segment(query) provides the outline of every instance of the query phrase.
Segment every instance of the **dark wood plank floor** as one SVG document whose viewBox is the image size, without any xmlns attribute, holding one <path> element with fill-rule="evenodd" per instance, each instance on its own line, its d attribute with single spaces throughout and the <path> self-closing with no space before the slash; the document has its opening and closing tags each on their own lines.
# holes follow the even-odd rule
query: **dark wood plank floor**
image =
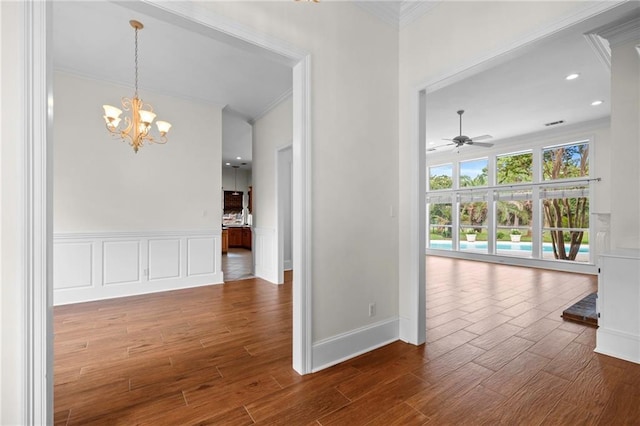
<svg viewBox="0 0 640 426">
<path fill-rule="evenodd" d="M 596 288 L 595 277 L 431 257 L 427 258 L 427 344 L 418 347 L 398 342 L 312 375 L 300 377 L 291 368 L 291 282 L 278 286 L 254 279 L 200 288 L 55 308 L 55 424 L 62 425 L 116 424 L 182 425 L 187 424 L 379 425 L 508 424 L 607 425 L 640 424 L 640 366 L 594 353 L 595 328 L 561 321 L 560 311 Z"/>
</svg>

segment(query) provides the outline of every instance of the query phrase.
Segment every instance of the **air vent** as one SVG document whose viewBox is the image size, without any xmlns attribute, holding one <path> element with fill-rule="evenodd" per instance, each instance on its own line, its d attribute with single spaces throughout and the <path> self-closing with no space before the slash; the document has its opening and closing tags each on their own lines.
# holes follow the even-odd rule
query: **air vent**
<svg viewBox="0 0 640 426">
<path fill-rule="evenodd" d="M 550 122 L 545 124 L 545 126 L 548 126 L 546 127 L 562 124 L 566 121 L 562 120 L 558 120 L 560 121 Z"/>
</svg>

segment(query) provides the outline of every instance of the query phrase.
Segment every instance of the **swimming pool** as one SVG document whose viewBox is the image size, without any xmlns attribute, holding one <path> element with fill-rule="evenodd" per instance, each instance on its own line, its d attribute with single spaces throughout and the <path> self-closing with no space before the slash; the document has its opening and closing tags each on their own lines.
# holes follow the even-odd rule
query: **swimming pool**
<svg viewBox="0 0 640 426">
<path fill-rule="evenodd" d="M 528 242 L 522 242 L 518 243 L 499 241 L 496 245 L 497 250 L 525 251 L 530 252 L 532 251 L 532 243 Z M 485 241 L 470 242 L 464 241 L 460 241 L 460 250 L 487 250 L 488 243 Z M 431 240 L 429 249 L 437 249 L 452 250 L 452 242 L 449 240 Z M 553 252 L 553 247 L 551 243 L 543 243 L 543 252 Z M 588 254 L 589 252 L 589 246 L 583 244 L 579 249 L 579 253 Z M 570 249 L 570 244 L 565 244 L 565 249 L 568 253 Z"/>
</svg>

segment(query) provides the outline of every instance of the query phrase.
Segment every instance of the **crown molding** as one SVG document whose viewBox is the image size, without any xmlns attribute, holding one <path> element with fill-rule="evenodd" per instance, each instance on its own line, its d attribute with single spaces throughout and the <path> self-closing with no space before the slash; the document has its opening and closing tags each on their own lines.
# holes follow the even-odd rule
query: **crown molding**
<svg viewBox="0 0 640 426">
<path fill-rule="evenodd" d="M 443 0 L 414 1 L 403 0 L 400 6 L 399 27 L 402 28 L 424 15 L 440 4 Z"/>
<path fill-rule="evenodd" d="M 283 93 L 273 101 L 261 112 L 254 117 L 248 120 L 249 124 L 253 125 L 262 118 L 284 101 L 290 97 L 291 97 L 293 93 L 293 89 L 289 88 L 288 90 Z"/>
<path fill-rule="evenodd" d="M 606 40 L 601 37 L 597 34 L 593 33 L 584 34 L 585 39 L 591 47 L 601 63 L 603 63 L 610 72 L 611 66 L 611 50 Z"/>
<path fill-rule="evenodd" d="M 444 0 L 423 0 L 377 1 L 373 1 L 358 1 L 354 2 L 357 6 L 375 16 L 379 19 L 398 30 L 419 18 L 428 12 Z"/>
<path fill-rule="evenodd" d="M 608 40 L 609 45 L 613 47 L 628 42 L 633 41 L 640 42 L 640 9 L 631 16 L 632 17 L 616 21 L 596 29 L 592 32 Z"/>
</svg>

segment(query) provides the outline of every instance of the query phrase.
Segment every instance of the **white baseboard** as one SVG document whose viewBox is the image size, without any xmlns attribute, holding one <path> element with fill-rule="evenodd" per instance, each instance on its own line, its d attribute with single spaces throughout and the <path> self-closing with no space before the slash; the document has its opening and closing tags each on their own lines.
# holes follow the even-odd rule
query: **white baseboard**
<svg viewBox="0 0 640 426">
<path fill-rule="evenodd" d="M 222 283 L 224 278 L 221 269 L 221 231 L 160 231 L 156 232 L 119 232 L 59 234 L 54 235 L 54 305 L 60 305 L 152 293 Z"/>
<path fill-rule="evenodd" d="M 397 318 L 386 320 L 339 335 L 313 343 L 312 364 L 312 372 L 316 372 L 357 356 L 388 344 L 398 340 L 399 323 Z"/>
<path fill-rule="evenodd" d="M 292 260 L 285 260 L 284 263 L 284 270 L 287 271 L 292 270 L 293 268 L 293 264 Z"/>
<path fill-rule="evenodd" d="M 640 363 L 640 336 L 614 330 L 598 327 L 596 341 L 597 345 L 594 352 L 636 363 Z"/>
</svg>

